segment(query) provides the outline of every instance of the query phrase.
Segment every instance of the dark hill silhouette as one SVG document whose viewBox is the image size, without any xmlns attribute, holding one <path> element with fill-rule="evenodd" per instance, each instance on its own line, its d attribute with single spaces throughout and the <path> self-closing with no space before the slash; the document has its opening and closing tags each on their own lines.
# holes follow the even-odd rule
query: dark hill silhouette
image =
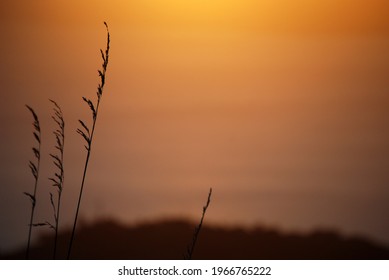
<svg viewBox="0 0 389 280">
<path fill-rule="evenodd" d="M 355 237 L 344 237 L 333 231 L 318 231 L 303 235 L 299 234 L 287 234 L 272 230 L 258 227 L 250 230 L 241 228 L 227 228 L 203 225 L 193 256 L 194 259 L 342 259 L 389 259 L 389 249 L 378 245 L 366 239 Z M 195 224 L 181 220 L 174 220 L 145 223 L 134 226 L 127 226 L 111 220 L 104 220 L 88 225 L 82 225 L 77 232 L 71 259 L 183 259 L 193 234 Z M 52 259 L 53 236 L 42 235 L 36 245 L 31 248 L 30 257 L 36 259 Z M 70 230 L 60 233 L 59 240 L 58 258 L 65 259 L 70 235 Z M 3 259 L 23 259 L 25 251 L 23 250 L 1 257 Z"/>
</svg>

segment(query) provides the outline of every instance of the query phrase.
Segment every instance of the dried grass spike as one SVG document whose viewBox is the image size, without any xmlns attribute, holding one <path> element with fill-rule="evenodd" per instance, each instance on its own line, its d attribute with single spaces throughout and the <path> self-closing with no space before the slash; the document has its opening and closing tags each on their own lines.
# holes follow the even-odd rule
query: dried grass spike
<svg viewBox="0 0 389 280">
<path fill-rule="evenodd" d="M 91 129 L 88 128 L 83 121 L 79 120 L 80 123 L 83 129 L 77 129 L 77 133 L 81 135 L 85 139 L 87 143 L 85 146 L 87 152 L 81 184 L 74 222 L 69 245 L 68 250 L 67 259 L 69 259 L 71 254 L 72 246 L 75 234 L 78 217 L 84 186 L 89 161 L 91 152 L 93 138 L 95 130 L 98 113 L 99 108 L 101 99 L 103 92 L 106 79 L 106 72 L 108 63 L 110 43 L 110 36 L 108 26 L 106 22 L 103 22 L 107 30 L 107 44 L 105 52 L 102 50 L 100 50 L 103 62 L 102 65 L 102 69 L 98 69 L 98 73 L 102 82 L 97 86 L 97 101 L 95 106 L 90 99 L 83 97 L 83 100 L 87 103 L 93 114 L 92 125 Z"/>
<path fill-rule="evenodd" d="M 64 154 L 65 132 L 65 123 L 62 111 L 60 106 L 53 100 L 49 99 L 54 106 L 53 110 L 54 114 L 52 118 L 58 126 L 58 129 L 54 130 L 53 133 L 55 135 L 56 143 L 55 147 L 59 153 L 55 154 L 49 153 L 52 159 L 54 164 L 60 172 L 54 172 L 54 177 L 50 177 L 49 179 L 52 183 L 52 186 L 56 188 L 57 192 L 57 196 L 56 205 L 54 200 L 54 196 L 52 192 L 50 192 L 50 202 L 53 210 L 54 224 L 46 221 L 45 224 L 54 230 L 55 234 L 54 243 L 53 255 L 53 259 L 55 259 L 56 255 L 58 239 L 59 224 L 60 216 L 60 208 L 63 188 L 64 182 Z"/>
<path fill-rule="evenodd" d="M 198 237 L 201 230 L 201 229 L 205 215 L 206 212 L 209 206 L 211 199 L 212 192 L 212 188 L 210 188 L 206 204 L 203 208 L 202 216 L 198 225 L 195 229 L 194 232 L 193 238 L 190 246 L 188 246 L 187 253 L 185 256 L 185 259 L 192 259 L 193 254 Z"/>
<path fill-rule="evenodd" d="M 38 144 L 38 147 L 33 147 L 32 149 L 34 156 L 36 159 L 36 163 L 30 160 L 29 165 L 31 172 L 35 180 L 34 184 L 34 188 L 32 193 L 24 192 L 22 193 L 30 198 L 31 202 L 31 210 L 30 221 L 29 225 L 28 238 L 26 250 L 26 259 L 28 259 L 29 255 L 31 239 L 32 229 L 35 211 L 35 207 L 37 202 L 37 198 L 36 197 L 38 184 L 41 153 L 40 151 L 41 147 L 41 130 L 39 121 L 38 117 L 33 108 L 28 105 L 25 105 L 26 107 L 31 113 L 33 117 L 33 126 L 34 128 L 33 135 Z"/>
</svg>

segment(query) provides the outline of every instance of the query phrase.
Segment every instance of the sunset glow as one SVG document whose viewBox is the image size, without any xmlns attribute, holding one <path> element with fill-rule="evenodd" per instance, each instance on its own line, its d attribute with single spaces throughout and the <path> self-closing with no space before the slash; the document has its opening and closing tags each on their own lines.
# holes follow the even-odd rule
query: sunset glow
<svg viewBox="0 0 389 280">
<path fill-rule="evenodd" d="M 104 21 L 108 22 L 112 38 L 110 64 L 108 68 L 106 91 L 103 97 L 81 216 L 87 221 L 109 216 L 130 223 L 167 217 L 197 218 L 209 188 L 213 187 L 213 198 L 206 221 L 216 224 L 269 225 L 285 230 L 307 231 L 319 227 L 330 227 L 346 233 L 365 235 L 389 245 L 389 225 L 386 221 L 389 202 L 388 179 L 389 137 L 389 2 L 385 0 L 362 1 L 340 0 L 305 1 L 269 0 L 215 0 L 79 1 L 25 0 L 0 3 L 0 23 L 3 39 L 0 50 L 4 57 L 0 66 L 2 90 L 0 117 L 2 125 L 0 211 L 0 228 L 11 224 L 9 232 L 0 232 L 0 249 L 20 244 L 26 220 L 28 207 L 21 194 L 32 185 L 28 165 L 32 140 L 30 117 L 25 111 L 24 103 L 34 107 L 42 120 L 44 147 L 44 172 L 41 187 L 43 204 L 38 210 L 43 217 L 51 207 L 48 197 L 52 164 L 48 155 L 54 143 L 49 98 L 56 100 L 62 107 L 67 124 L 65 164 L 64 223 L 70 225 L 85 155 L 82 140 L 76 133 L 78 119 L 88 119 L 90 115 L 81 97 L 94 98 L 98 79 L 97 70 L 101 63 L 99 49 L 105 47 Z"/>
</svg>

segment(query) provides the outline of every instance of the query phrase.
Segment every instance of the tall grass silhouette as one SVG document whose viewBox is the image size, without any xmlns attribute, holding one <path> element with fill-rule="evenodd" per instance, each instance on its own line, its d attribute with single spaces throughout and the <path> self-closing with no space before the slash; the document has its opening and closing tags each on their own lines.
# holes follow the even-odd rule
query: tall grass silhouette
<svg viewBox="0 0 389 280">
<path fill-rule="evenodd" d="M 58 154 L 50 154 L 54 164 L 57 168 L 59 173 L 55 172 L 53 177 L 48 178 L 52 181 L 52 186 L 56 188 L 57 192 L 57 204 L 54 203 L 53 193 L 50 191 L 50 201 L 53 209 L 54 217 L 54 224 L 49 224 L 50 227 L 54 229 L 55 233 L 53 255 L 53 259 L 57 258 L 56 257 L 58 238 L 59 225 L 60 215 L 60 210 L 62 194 L 64 182 L 64 163 L 65 131 L 65 123 L 62 111 L 59 105 L 54 101 L 50 100 L 54 106 L 54 114 L 52 118 L 59 128 L 52 133 L 55 135 L 56 141 L 55 149 L 58 150 Z"/>
<path fill-rule="evenodd" d="M 212 192 L 212 188 L 210 188 L 206 204 L 203 208 L 203 210 L 201 218 L 199 223 L 195 228 L 192 241 L 190 245 L 188 246 L 186 256 L 185 254 L 185 259 L 189 259 L 188 260 L 192 259 L 192 258 L 197 240 L 202 226 L 205 215 L 210 203 L 211 199 Z"/>
<path fill-rule="evenodd" d="M 91 130 L 88 126 L 84 121 L 80 120 L 79 121 L 81 128 L 77 129 L 77 133 L 81 135 L 84 139 L 86 143 L 85 147 L 87 151 L 80 191 L 76 211 L 75 217 L 68 250 L 67 259 L 70 259 L 76 229 L 78 216 L 80 208 L 83 191 L 91 152 L 93 140 L 100 103 L 102 97 L 106 79 L 106 72 L 108 64 L 109 59 L 110 41 L 110 35 L 108 26 L 106 22 L 104 22 L 107 32 L 107 44 L 104 52 L 101 48 L 100 50 L 103 62 L 102 67 L 98 72 L 100 78 L 100 82 L 97 89 L 97 100 L 96 105 L 89 99 L 83 96 L 83 101 L 87 103 L 92 113 L 92 125 Z"/>
<path fill-rule="evenodd" d="M 57 192 L 57 196 L 56 203 L 54 201 L 54 197 L 53 192 L 50 192 L 50 202 L 53 210 L 54 224 L 48 221 L 37 223 L 32 224 L 34 227 L 47 226 L 55 232 L 53 251 L 53 259 L 57 258 L 56 257 L 57 245 L 59 226 L 60 209 L 62 193 L 63 189 L 64 177 L 64 168 L 63 164 L 64 156 L 65 125 L 65 123 L 62 111 L 59 105 L 53 100 L 49 99 L 49 100 L 54 106 L 54 114 L 52 118 L 58 127 L 53 133 L 55 135 L 56 141 L 55 149 L 58 150 L 59 154 L 50 154 L 50 156 L 53 160 L 54 165 L 58 168 L 58 172 L 54 172 L 54 176 L 49 178 L 50 181 L 52 181 L 52 186 L 56 188 Z"/>
<path fill-rule="evenodd" d="M 65 137 L 65 120 L 60 106 L 53 100 L 49 99 L 53 106 L 53 113 L 52 118 L 58 127 L 53 132 L 56 142 L 55 147 L 55 152 L 49 154 L 56 168 L 53 176 L 49 178 L 56 192 L 50 190 L 50 202 L 53 212 L 54 222 L 34 223 L 34 216 L 36 204 L 36 196 L 38 183 L 41 154 L 41 129 L 37 114 L 30 106 L 26 106 L 32 114 L 34 120 L 33 124 L 34 128 L 33 134 L 38 145 L 32 148 L 35 157 L 35 161 L 30 161 L 29 165 L 35 181 L 33 193 L 25 192 L 23 193 L 31 199 L 32 207 L 29 228 L 28 242 L 26 252 L 26 259 L 28 259 L 30 248 L 32 227 L 37 226 L 47 226 L 54 231 L 53 258 L 56 260 L 58 244 L 61 201 L 64 184 L 64 159 Z M 79 122 L 80 127 L 76 131 L 85 140 L 86 157 L 76 210 L 67 253 L 67 259 L 70 259 L 72 251 L 77 226 L 77 222 L 81 204 L 92 147 L 99 109 L 106 81 L 106 73 L 109 61 L 110 41 L 110 34 L 108 26 L 106 22 L 104 22 L 107 34 L 107 40 L 105 52 L 100 49 L 101 55 L 103 61 L 101 69 L 97 70 L 100 79 L 96 94 L 98 99 L 94 102 L 86 97 L 82 97 L 92 114 L 91 127 L 86 122 L 80 119 Z M 206 212 L 210 204 L 212 192 L 212 188 L 210 188 L 207 200 L 202 212 L 202 215 L 199 223 L 195 228 L 193 236 L 190 244 L 187 248 L 186 254 L 184 255 L 185 259 L 192 259 L 194 251 Z"/>
<path fill-rule="evenodd" d="M 29 225 L 28 238 L 26 252 L 26 259 L 29 259 L 30 246 L 32 230 L 34 218 L 36 203 L 37 199 L 36 198 L 38 183 L 39 177 L 39 173 L 41 158 L 41 132 L 40 123 L 38 117 L 33 108 L 28 105 L 26 105 L 27 108 L 31 113 L 34 119 L 33 124 L 34 129 L 33 134 L 38 146 L 33 146 L 32 149 L 35 158 L 35 162 L 31 160 L 29 162 L 29 166 L 32 174 L 35 180 L 33 192 L 32 193 L 28 192 L 23 193 L 30 198 L 32 207 L 31 210 L 30 221 Z"/>
</svg>

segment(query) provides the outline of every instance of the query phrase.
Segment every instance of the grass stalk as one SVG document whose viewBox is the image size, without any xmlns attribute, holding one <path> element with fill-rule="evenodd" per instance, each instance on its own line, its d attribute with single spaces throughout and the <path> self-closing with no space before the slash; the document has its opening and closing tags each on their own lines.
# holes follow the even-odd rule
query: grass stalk
<svg viewBox="0 0 389 280">
<path fill-rule="evenodd" d="M 35 162 L 29 160 L 29 166 L 31 170 L 33 176 L 35 180 L 34 186 L 33 193 L 25 192 L 23 193 L 30 198 L 32 206 L 31 210 L 30 221 L 29 225 L 28 238 L 26 250 L 26 259 L 29 259 L 30 246 L 31 242 L 31 237 L 34 218 L 36 203 L 37 199 L 36 198 L 38 184 L 41 154 L 41 130 L 39 120 L 37 115 L 31 106 L 26 105 L 27 109 L 30 111 L 33 116 L 34 121 L 33 124 L 34 129 L 33 134 L 38 146 L 33 146 L 32 150 L 35 158 Z"/>
<path fill-rule="evenodd" d="M 105 51 L 100 50 L 103 62 L 101 70 L 98 70 L 98 74 L 100 78 L 100 82 L 97 89 L 97 100 L 96 105 L 89 99 L 83 97 L 83 99 L 87 104 L 92 112 L 92 127 L 90 130 L 83 120 L 79 120 L 81 127 L 80 129 L 77 129 L 77 133 L 81 135 L 85 139 L 86 143 L 85 147 L 87 151 L 80 191 L 76 211 L 73 227 L 68 250 L 67 259 L 69 259 L 71 255 L 71 252 L 75 234 L 78 216 L 80 208 L 83 191 L 91 152 L 94 133 L 99 109 L 100 103 L 104 88 L 105 84 L 106 76 L 106 72 L 108 64 L 109 57 L 110 41 L 110 35 L 107 23 L 104 22 L 107 32 L 107 43 Z"/>
<path fill-rule="evenodd" d="M 54 164 L 58 169 L 59 173 L 55 172 L 53 177 L 50 177 L 49 180 L 52 181 L 52 185 L 57 189 L 57 206 L 55 205 L 54 200 L 54 196 L 52 192 L 50 192 L 50 199 L 51 205 L 53 209 L 54 223 L 48 221 L 37 223 L 33 223 L 32 226 L 36 227 L 47 226 L 52 229 L 53 229 L 55 233 L 53 251 L 53 259 L 56 259 L 57 245 L 59 227 L 60 207 L 63 188 L 64 178 L 64 168 L 63 164 L 64 156 L 65 124 L 62 111 L 59 105 L 54 101 L 50 99 L 54 106 L 54 114 L 52 118 L 58 126 L 58 129 L 54 130 L 53 134 L 54 134 L 56 139 L 56 143 L 55 148 L 59 151 L 59 155 L 57 154 L 50 154 Z"/>
<path fill-rule="evenodd" d="M 197 240 L 202 226 L 205 215 L 210 203 L 211 199 L 212 192 L 212 188 L 210 188 L 206 204 L 203 208 L 203 210 L 201 218 L 199 223 L 195 228 L 191 244 L 189 245 L 187 249 L 187 253 L 184 258 L 189 260 L 192 259 L 192 258 Z"/>
<path fill-rule="evenodd" d="M 57 204 L 55 205 L 52 192 L 50 192 L 50 199 L 54 214 L 54 225 L 48 224 L 53 228 L 55 232 L 54 244 L 53 255 L 53 259 L 56 259 L 59 226 L 61 201 L 64 182 L 64 164 L 63 166 L 64 159 L 65 127 L 65 123 L 62 111 L 59 105 L 54 101 L 50 100 L 54 106 L 54 115 L 51 117 L 58 126 L 58 128 L 53 133 L 56 139 L 56 143 L 55 148 L 58 150 L 59 154 L 50 154 L 53 160 L 53 162 L 58 169 L 59 173 L 55 172 L 53 177 L 48 179 L 52 181 L 52 185 L 57 189 Z"/>
</svg>

